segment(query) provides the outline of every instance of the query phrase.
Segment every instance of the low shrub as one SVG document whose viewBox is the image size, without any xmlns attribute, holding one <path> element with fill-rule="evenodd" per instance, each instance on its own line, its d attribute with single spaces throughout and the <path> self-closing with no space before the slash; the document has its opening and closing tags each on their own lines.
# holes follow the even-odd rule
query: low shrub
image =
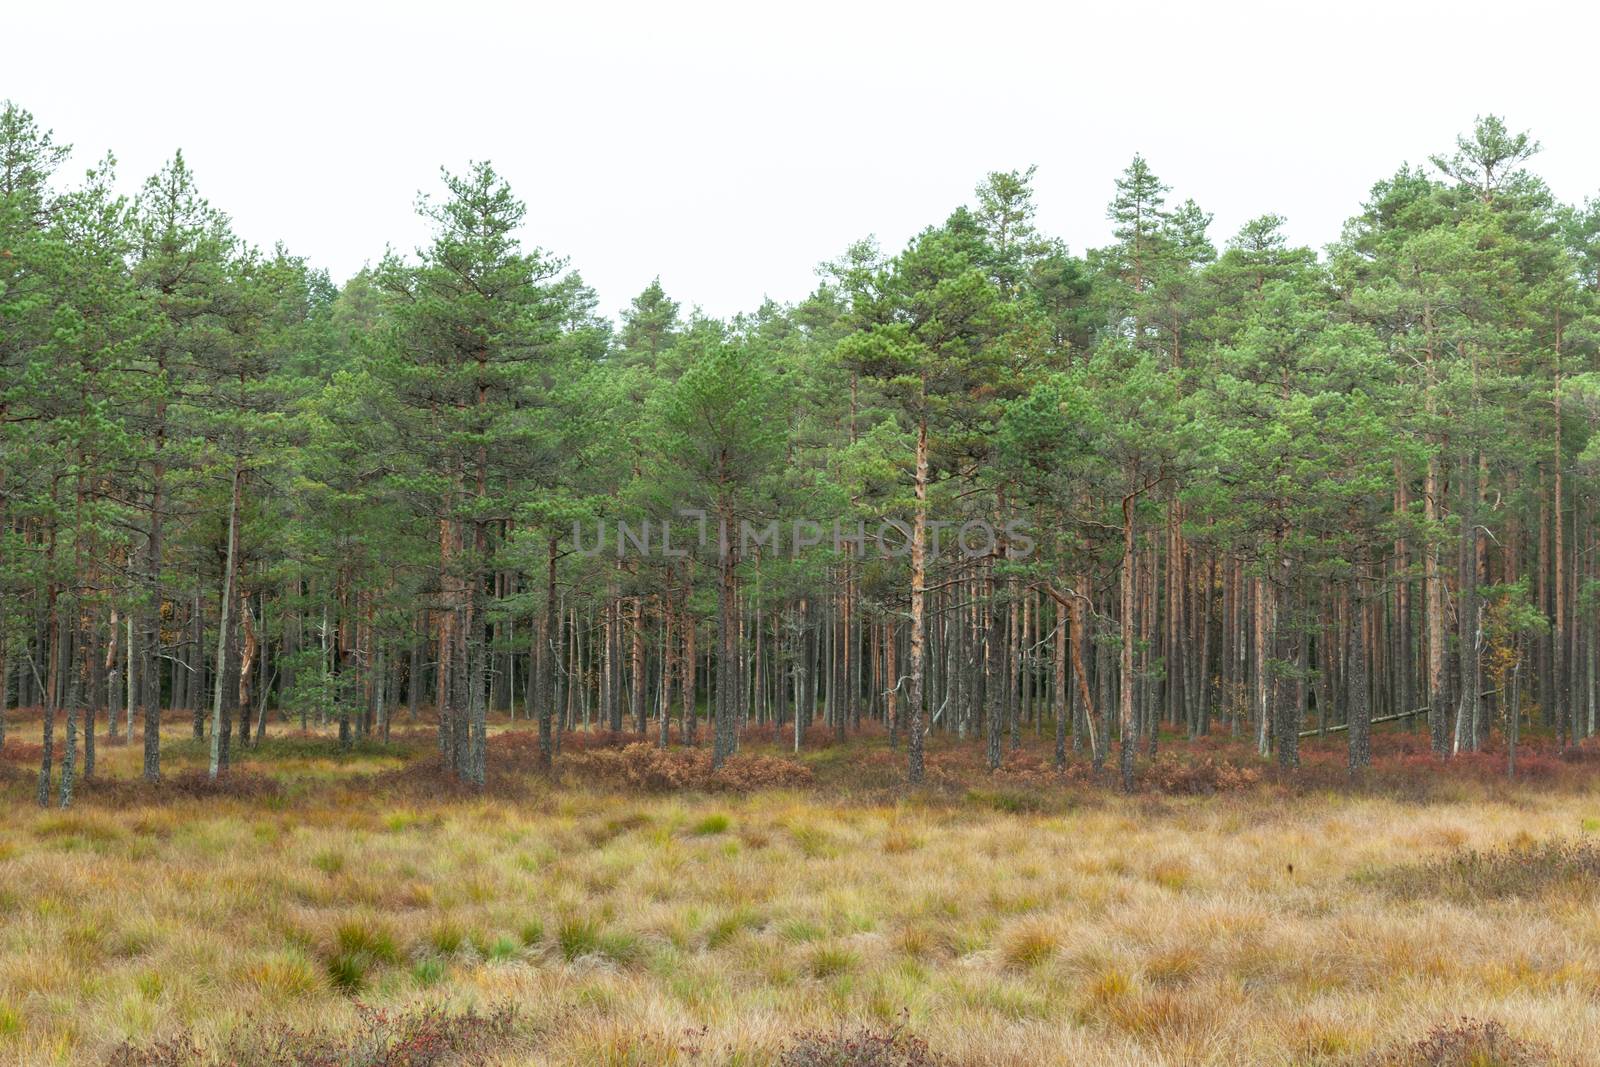
<svg viewBox="0 0 1600 1067">
<path fill-rule="evenodd" d="M 252 1024 L 236 1032 L 215 1048 L 204 1047 L 187 1031 L 143 1046 L 124 1044 L 110 1055 L 106 1067 L 225 1067 L 247 1064 L 251 1067 L 479 1067 L 521 1043 L 515 1010 L 507 1005 L 482 1014 L 470 1009 L 454 1015 L 432 1006 L 395 1013 L 358 1004 L 356 1024 L 344 1030 L 322 1027 L 306 1030 L 280 1024 Z"/>
<path fill-rule="evenodd" d="M 1591 893 L 1600 887 L 1600 844 L 1591 841 L 1558 838 L 1541 841 L 1519 842 L 1489 850 L 1458 849 L 1445 856 L 1433 860 L 1391 868 L 1364 876 L 1398 898 L 1438 897 L 1467 902 L 1475 900 L 1536 896 L 1565 889 Z"/>
<path fill-rule="evenodd" d="M 1424 1037 L 1412 1043 L 1383 1051 L 1368 1059 L 1365 1067 L 1546 1067 L 1557 1062 L 1547 1046 L 1515 1037 L 1499 1022 L 1463 1018 L 1451 1023 L 1438 1025 Z"/>
<path fill-rule="evenodd" d="M 1261 781 L 1263 772 L 1258 767 L 1244 766 L 1211 757 L 1182 758 L 1176 753 L 1162 753 L 1144 767 L 1140 775 L 1140 783 L 1149 790 L 1171 795 L 1204 795 L 1249 789 Z"/>
<path fill-rule="evenodd" d="M 621 748 L 588 748 L 563 755 L 562 768 L 578 777 L 643 791 L 658 792 L 686 789 L 744 792 L 757 789 L 802 787 L 812 782 L 811 770 L 796 761 L 764 755 L 733 755 L 719 768 L 712 770 L 710 752 L 703 749 L 662 749 L 650 744 L 636 742 Z"/>
<path fill-rule="evenodd" d="M 926 1042 L 910 1034 L 903 1020 L 899 1025 L 886 1029 L 863 1027 L 853 1031 L 807 1032 L 797 1035 L 780 1053 L 779 1067 L 939 1067 L 942 1062 L 932 1054 Z"/>
<path fill-rule="evenodd" d="M 813 783 L 813 773 L 805 765 L 791 759 L 762 755 L 735 755 L 728 758 L 720 769 L 708 775 L 706 788 L 736 792 L 747 792 L 762 789 L 778 789 L 801 788 Z"/>
<path fill-rule="evenodd" d="M 275 808 L 287 803 L 287 793 L 281 781 L 261 773 L 236 767 L 223 772 L 213 781 L 206 769 L 194 768 L 165 775 L 154 784 L 141 779 L 102 774 L 78 778 L 74 803 L 86 803 L 96 807 L 117 809 L 138 806 L 176 804 L 198 799 L 234 799 L 256 803 L 265 808 Z"/>
<path fill-rule="evenodd" d="M 162 779 L 161 789 L 170 794 L 187 798 L 231 797 L 238 799 L 256 800 L 280 797 L 283 791 L 282 785 L 275 779 L 254 771 L 228 770 L 212 780 L 207 771 L 196 769 L 177 773 Z"/>
<path fill-rule="evenodd" d="M 37 764 L 43 757 L 43 747 L 41 743 L 28 743 L 15 738 L 7 738 L 0 746 L 0 762 L 10 762 L 26 764 Z M 64 754 L 64 743 L 58 740 L 53 747 L 55 759 L 59 760 Z"/>
</svg>

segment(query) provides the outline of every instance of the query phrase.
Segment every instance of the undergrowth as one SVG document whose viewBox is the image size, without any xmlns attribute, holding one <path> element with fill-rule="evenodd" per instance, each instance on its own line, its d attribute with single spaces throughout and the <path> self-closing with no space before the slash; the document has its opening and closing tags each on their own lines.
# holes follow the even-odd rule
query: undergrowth
<svg viewBox="0 0 1600 1067">
<path fill-rule="evenodd" d="M 470 1008 L 454 1015 L 435 1005 L 397 1012 L 357 1004 L 357 1022 L 344 1031 L 324 1026 L 307 1030 L 277 1023 L 249 1023 L 214 1048 L 206 1046 L 187 1030 L 143 1046 L 123 1044 L 106 1060 L 106 1067 L 479 1067 L 525 1040 L 515 1010 L 507 1004 L 482 1013 Z"/>
<path fill-rule="evenodd" d="M 1558 838 L 1536 841 L 1519 841 L 1492 850 L 1457 849 L 1442 857 L 1368 873 L 1365 877 L 1399 898 L 1439 897 L 1460 902 L 1517 897 L 1532 897 L 1563 890 L 1591 893 L 1600 888 L 1600 845 L 1584 839 Z"/>
</svg>

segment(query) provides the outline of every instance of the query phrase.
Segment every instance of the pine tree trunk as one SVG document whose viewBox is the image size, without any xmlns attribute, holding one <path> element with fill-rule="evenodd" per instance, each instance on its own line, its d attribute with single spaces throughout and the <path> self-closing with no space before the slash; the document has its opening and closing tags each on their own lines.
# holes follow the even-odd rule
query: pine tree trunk
<svg viewBox="0 0 1600 1067">
<path fill-rule="evenodd" d="M 1120 778 L 1123 790 L 1130 793 L 1134 786 L 1134 759 L 1137 742 L 1134 719 L 1135 679 L 1134 675 L 1136 554 L 1135 549 L 1135 496 L 1131 493 L 1122 498 L 1123 540 L 1120 579 L 1120 635 L 1121 639 L 1119 677 Z"/>
<path fill-rule="evenodd" d="M 1363 560 L 1357 559 L 1356 592 L 1352 602 L 1348 663 L 1348 767 L 1352 775 L 1359 775 L 1370 763 L 1370 712 L 1367 661 L 1369 646 L 1368 618 L 1369 612 L 1362 573 Z"/>
<path fill-rule="evenodd" d="M 141 700 L 144 712 L 143 777 L 148 783 L 160 780 L 160 702 L 161 690 L 159 664 L 160 639 L 161 573 L 163 558 L 163 518 L 166 505 L 164 449 L 166 433 L 166 403 L 164 398 L 157 401 L 151 505 L 144 569 L 146 602 L 143 606 L 140 630 L 142 634 L 140 681 L 142 685 Z M 157 379 L 165 377 L 166 367 L 163 359 L 157 366 Z"/>
<path fill-rule="evenodd" d="M 1464 747 L 1474 751 L 1478 746 L 1480 620 L 1478 590 L 1478 538 L 1476 522 L 1478 467 L 1476 457 L 1469 452 L 1462 460 L 1462 507 L 1458 562 L 1459 602 L 1458 607 L 1460 692 L 1451 750 L 1454 755 Z"/>
<path fill-rule="evenodd" d="M 74 797 L 78 749 L 78 719 L 81 694 L 80 637 L 78 620 L 79 608 L 76 596 L 69 599 L 64 631 L 58 638 L 62 644 L 63 678 L 57 681 L 58 690 L 64 686 L 65 724 L 65 740 L 61 772 L 59 802 L 62 809 L 70 807 Z"/>
<path fill-rule="evenodd" d="M 1442 488 L 1439 454 L 1435 451 L 1429 454 L 1424 486 L 1424 516 L 1430 535 L 1424 557 L 1424 575 L 1428 637 L 1428 667 L 1429 719 L 1432 749 L 1437 756 L 1447 756 L 1449 748 L 1444 670 L 1445 610 L 1443 581 L 1440 565 L 1438 540 L 1430 534 L 1440 518 L 1439 500 Z M 1427 395 L 1427 414 L 1434 415 L 1431 380 Z"/>
<path fill-rule="evenodd" d="M 915 505 L 911 543 L 911 613 L 909 642 L 910 676 L 908 690 L 908 780 L 915 785 L 924 780 L 924 728 L 923 697 L 925 662 L 926 533 L 928 478 L 928 431 L 925 417 L 919 420 L 917 433 L 914 489 Z"/>
<path fill-rule="evenodd" d="M 1067 674 L 1067 646 L 1069 626 L 1065 617 L 1067 611 L 1057 603 L 1056 610 L 1053 667 L 1052 709 L 1054 714 L 1055 736 L 1054 764 L 1057 770 L 1064 769 L 1066 764 L 1066 738 L 1069 709 Z"/>
<path fill-rule="evenodd" d="M 737 654 L 734 613 L 735 579 L 734 544 L 730 536 L 719 547 L 718 616 L 718 647 L 715 686 L 715 718 L 713 742 L 713 769 L 719 769 L 735 748 L 734 719 L 736 714 Z M 727 531 L 729 516 L 724 512 L 722 529 Z"/>
<path fill-rule="evenodd" d="M 547 541 L 544 608 L 540 623 L 535 629 L 536 648 L 534 658 L 535 683 L 533 687 L 539 735 L 539 761 L 541 768 L 547 770 L 552 766 L 554 746 L 552 717 L 554 713 L 554 674 L 558 655 L 554 643 L 558 625 L 556 584 L 557 580 L 558 540 L 552 536 Z"/>
</svg>

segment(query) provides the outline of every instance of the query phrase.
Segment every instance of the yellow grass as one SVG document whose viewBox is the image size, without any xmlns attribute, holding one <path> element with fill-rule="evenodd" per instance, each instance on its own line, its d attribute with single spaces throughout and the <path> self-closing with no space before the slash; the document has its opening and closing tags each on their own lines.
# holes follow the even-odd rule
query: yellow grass
<svg viewBox="0 0 1600 1067">
<path fill-rule="evenodd" d="M 0 1063 L 98 1063 L 115 1044 L 191 1028 L 204 1040 L 250 1019 L 308 1024 L 348 1017 L 352 990 L 376 1004 L 517 1005 L 543 1036 L 506 1064 L 767 1064 L 796 1030 L 908 1019 L 936 1053 L 960 1064 L 1265 1065 L 1344 1063 L 1463 1015 L 1502 1021 L 1515 1033 L 1547 1042 L 1574 1064 L 1596 1063 L 1600 1040 L 1600 909 L 1581 894 L 1477 902 L 1394 899 L 1370 873 L 1451 849 L 1595 832 L 1600 796 L 1527 792 L 1425 805 L 1373 798 L 1238 796 L 1148 801 L 1107 796 L 1061 816 L 917 803 L 833 803 L 815 792 L 639 798 L 562 787 L 525 800 L 419 801 L 360 807 L 309 786 L 272 808 L 234 800 L 192 800 L 112 811 L 89 802 L 70 812 L 36 810 L 14 783 L 0 827 Z M 106 773 L 131 774 L 134 751 L 103 751 Z"/>
</svg>

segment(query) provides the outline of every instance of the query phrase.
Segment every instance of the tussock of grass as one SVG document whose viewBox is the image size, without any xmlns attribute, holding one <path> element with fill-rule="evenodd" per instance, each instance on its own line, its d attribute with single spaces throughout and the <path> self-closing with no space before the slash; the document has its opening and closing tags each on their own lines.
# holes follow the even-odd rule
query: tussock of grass
<svg viewBox="0 0 1600 1067">
<path fill-rule="evenodd" d="M 1188 862 L 1181 859 L 1165 858 L 1154 862 L 1149 869 L 1149 878 L 1156 885 L 1175 892 L 1184 890 L 1192 882 L 1193 872 Z"/>
<path fill-rule="evenodd" d="M 795 918 L 786 920 L 779 924 L 778 933 L 786 941 L 800 943 L 815 941 L 825 936 L 826 932 L 819 924 L 806 919 Z"/>
<path fill-rule="evenodd" d="M 601 932 L 599 924 L 591 919 L 580 917 L 566 917 L 559 922 L 556 933 L 556 944 L 562 958 L 569 962 L 584 956 L 596 954 L 600 946 Z"/>
<path fill-rule="evenodd" d="M 706 836 L 717 835 L 727 832 L 731 825 L 731 821 L 728 816 L 722 813 L 712 813 L 697 821 L 693 826 L 691 832 L 697 836 Z"/>
<path fill-rule="evenodd" d="M 312 859 L 312 865 L 325 874 L 332 876 L 342 873 L 347 863 L 347 859 L 344 853 L 336 850 L 329 850 L 317 853 Z"/>
<path fill-rule="evenodd" d="M 341 924 L 336 931 L 333 948 L 326 957 L 325 963 L 327 976 L 332 985 L 341 992 L 353 995 L 362 992 L 367 986 L 372 972 L 381 965 L 390 965 L 399 961 L 400 953 L 392 933 L 386 927 L 357 920 L 352 920 Z"/>
<path fill-rule="evenodd" d="M 102 844 L 116 841 L 125 836 L 124 831 L 110 819 L 80 810 L 45 816 L 34 823 L 33 834 L 43 840 L 80 839 L 84 842 Z"/>
<path fill-rule="evenodd" d="M 521 945 L 517 940 L 508 936 L 501 936 L 490 942 L 483 954 L 486 959 L 497 962 L 504 962 L 516 958 L 520 951 Z"/>
<path fill-rule="evenodd" d="M 1012 931 L 1005 939 L 1001 948 L 1001 957 L 1008 967 L 1024 970 L 1036 967 L 1050 960 L 1058 951 L 1060 942 L 1055 932 L 1036 924 L 1027 924 Z"/>
<path fill-rule="evenodd" d="M 341 992 L 353 995 L 362 992 L 366 987 L 371 966 L 371 960 L 359 954 L 338 952 L 330 956 L 326 962 L 327 975 L 333 986 Z"/>
<path fill-rule="evenodd" d="M 787 827 L 795 845 L 804 856 L 815 859 L 830 858 L 838 854 L 838 847 L 830 835 L 822 828 L 808 824 L 800 823 Z"/>
<path fill-rule="evenodd" d="M 423 987 L 428 987 L 434 985 L 443 980 L 447 972 L 444 962 L 436 958 L 425 958 L 417 962 L 412 969 L 412 977 L 416 984 Z"/>
<path fill-rule="evenodd" d="M 759 916 L 751 909 L 736 909 L 718 917 L 707 926 L 705 932 L 705 946 L 711 950 L 718 949 L 730 941 L 742 931 L 757 926 L 760 921 Z"/>
<path fill-rule="evenodd" d="M 921 849 L 925 843 L 925 838 L 902 825 L 896 824 L 888 828 L 884 836 L 882 847 L 887 855 L 901 855 Z"/>
<path fill-rule="evenodd" d="M 860 961 L 859 954 L 842 946 L 825 944 L 814 947 L 808 955 L 807 964 L 807 971 L 813 978 L 824 979 L 848 973 L 856 969 Z"/>
<path fill-rule="evenodd" d="M 160 999 L 166 988 L 166 983 L 161 973 L 153 970 L 146 970 L 137 974 L 134 980 L 135 986 L 142 997 L 148 1001 L 155 1001 Z"/>
<path fill-rule="evenodd" d="M 457 924 L 447 920 L 439 923 L 427 932 L 427 944 L 442 957 L 447 957 L 461 950 L 461 945 L 466 944 L 467 935 Z"/>
<path fill-rule="evenodd" d="M 1157 985 L 1183 985 L 1194 979 L 1201 969 L 1203 960 L 1201 954 L 1195 949 L 1186 945 L 1156 953 L 1147 958 L 1142 969 L 1146 978 Z"/>
<path fill-rule="evenodd" d="M 312 963 L 297 953 L 282 953 L 256 963 L 247 970 L 248 978 L 263 995 L 277 999 L 291 999 L 309 996 L 321 990 L 321 980 Z"/>
<path fill-rule="evenodd" d="M 337 948 L 342 952 L 363 954 L 378 962 L 389 964 L 397 962 L 400 954 L 393 934 L 384 926 L 353 920 L 341 924 L 338 928 L 335 937 Z"/>
</svg>

